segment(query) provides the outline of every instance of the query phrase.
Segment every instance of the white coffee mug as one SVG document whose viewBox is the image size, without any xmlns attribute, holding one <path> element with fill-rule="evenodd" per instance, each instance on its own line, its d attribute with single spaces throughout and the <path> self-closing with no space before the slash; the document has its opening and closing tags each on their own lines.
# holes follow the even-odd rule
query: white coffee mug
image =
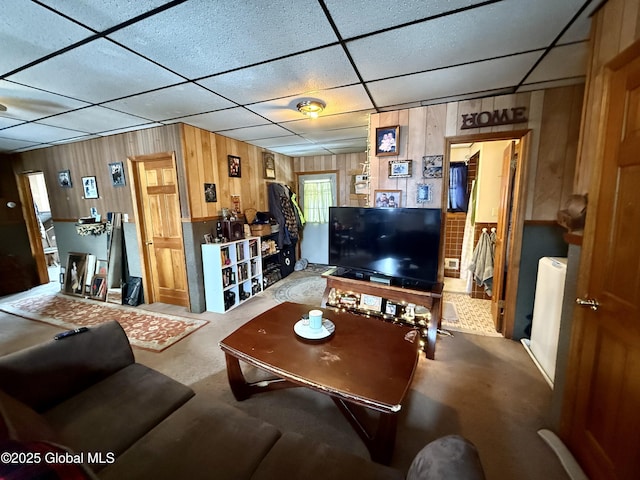
<svg viewBox="0 0 640 480">
<path fill-rule="evenodd" d="M 309 327 L 312 329 L 320 329 L 322 326 L 322 316 L 323 312 L 320 310 L 315 309 L 310 311 L 309 312 Z"/>
</svg>

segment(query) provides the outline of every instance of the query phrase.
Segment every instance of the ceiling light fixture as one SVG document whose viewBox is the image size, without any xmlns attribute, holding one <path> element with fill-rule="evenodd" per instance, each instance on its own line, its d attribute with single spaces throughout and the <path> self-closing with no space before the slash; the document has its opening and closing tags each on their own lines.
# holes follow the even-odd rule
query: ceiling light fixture
<svg viewBox="0 0 640 480">
<path fill-rule="evenodd" d="M 327 105 L 319 101 L 310 100 L 306 100 L 301 102 L 297 104 L 297 109 L 302 113 L 312 118 L 317 118 L 319 114 L 323 111 L 326 106 Z"/>
<path fill-rule="evenodd" d="M 0 105 L 0 112 L 4 112 L 7 111 L 7 107 L 5 105 L 1 104 Z"/>
</svg>

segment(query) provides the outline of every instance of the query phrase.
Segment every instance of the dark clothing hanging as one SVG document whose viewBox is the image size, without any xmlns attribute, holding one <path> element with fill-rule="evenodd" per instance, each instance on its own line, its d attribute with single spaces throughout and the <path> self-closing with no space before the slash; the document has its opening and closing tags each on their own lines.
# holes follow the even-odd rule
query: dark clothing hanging
<svg viewBox="0 0 640 480">
<path fill-rule="evenodd" d="M 469 196 L 467 190 L 467 186 L 468 166 L 462 162 L 456 162 L 450 164 L 448 210 L 454 212 L 467 212 L 468 208 L 468 202 Z"/>
<path fill-rule="evenodd" d="M 276 183 L 271 183 L 268 187 L 269 210 L 271 215 L 275 218 L 279 226 L 279 233 L 277 242 L 280 249 L 286 245 L 290 245 L 296 242 L 298 238 L 300 221 L 296 211 L 291 200 L 291 191 L 284 185 Z"/>
</svg>

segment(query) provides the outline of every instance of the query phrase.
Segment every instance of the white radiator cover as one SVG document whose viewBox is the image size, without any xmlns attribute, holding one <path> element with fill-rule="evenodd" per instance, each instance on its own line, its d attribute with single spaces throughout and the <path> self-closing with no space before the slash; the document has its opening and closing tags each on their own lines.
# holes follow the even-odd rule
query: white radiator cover
<svg viewBox="0 0 640 480">
<path fill-rule="evenodd" d="M 544 257 L 539 260 L 534 306 L 531 335 L 528 347 L 529 352 L 552 389 L 555 375 L 556 360 L 566 274 L 567 258 L 559 257 Z"/>
</svg>

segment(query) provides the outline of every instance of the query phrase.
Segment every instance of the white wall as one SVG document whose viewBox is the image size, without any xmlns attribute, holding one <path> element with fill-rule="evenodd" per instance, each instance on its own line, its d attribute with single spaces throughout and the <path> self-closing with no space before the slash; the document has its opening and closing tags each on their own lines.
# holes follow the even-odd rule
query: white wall
<svg viewBox="0 0 640 480">
<path fill-rule="evenodd" d="M 498 210 L 500 203 L 500 199 L 502 176 L 502 165 L 503 153 L 510 141 L 493 141 L 480 143 L 480 159 L 478 175 L 476 209 L 475 221 L 482 223 L 497 223 L 498 219 Z"/>
</svg>

